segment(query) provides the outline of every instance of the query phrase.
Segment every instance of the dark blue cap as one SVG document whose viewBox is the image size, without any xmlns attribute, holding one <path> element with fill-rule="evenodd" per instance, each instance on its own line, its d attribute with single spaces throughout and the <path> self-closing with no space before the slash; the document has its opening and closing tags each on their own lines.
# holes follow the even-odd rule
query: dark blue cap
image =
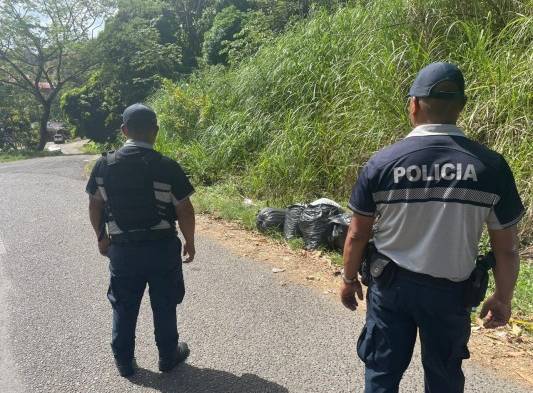
<svg viewBox="0 0 533 393">
<path fill-rule="evenodd" d="M 463 75 L 459 68 L 454 64 L 442 62 L 435 62 L 437 63 L 432 63 L 423 68 L 417 75 L 412 85 L 408 95 L 412 97 L 430 97 L 448 99 L 459 97 L 464 97 L 465 83 Z M 453 82 L 457 85 L 457 89 L 452 91 L 433 91 L 434 87 L 445 81 Z"/>
<path fill-rule="evenodd" d="M 152 109 L 145 105 L 140 103 L 137 103 L 130 106 L 125 109 L 122 115 L 123 122 L 126 126 L 134 124 L 157 124 L 157 118 L 156 114 Z"/>
</svg>

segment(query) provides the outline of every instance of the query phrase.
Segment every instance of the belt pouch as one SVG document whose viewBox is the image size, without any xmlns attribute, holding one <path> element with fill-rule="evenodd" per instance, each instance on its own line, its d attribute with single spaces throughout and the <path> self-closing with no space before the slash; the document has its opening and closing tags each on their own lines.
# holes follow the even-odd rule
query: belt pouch
<svg viewBox="0 0 533 393">
<path fill-rule="evenodd" d="M 396 276 L 396 273 L 398 269 L 396 264 L 391 259 L 380 253 L 376 252 L 371 260 L 370 265 L 370 274 L 373 280 L 379 288 L 387 288 L 391 286 L 393 281 Z"/>
</svg>

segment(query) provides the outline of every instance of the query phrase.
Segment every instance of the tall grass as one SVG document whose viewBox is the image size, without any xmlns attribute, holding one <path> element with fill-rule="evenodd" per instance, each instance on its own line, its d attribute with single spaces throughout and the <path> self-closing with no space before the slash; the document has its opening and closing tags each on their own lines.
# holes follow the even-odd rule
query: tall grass
<svg viewBox="0 0 533 393">
<path fill-rule="evenodd" d="M 262 48 L 255 56 L 230 69 L 207 68 L 195 75 L 185 84 L 168 83 L 152 98 L 152 104 L 160 114 L 162 128 L 158 142 L 160 150 L 179 159 L 199 183 L 211 184 L 238 177 L 241 192 L 281 205 L 325 195 L 345 202 L 359 170 L 375 151 L 404 137 L 409 131 L 405 95 L 416 72 L 429 62 L 443 60 L 457 63 L 464 71 L 468 86 L 469 100 L 460 124 L 469 136 L 504 154 L 512 167 L 523 199 L 529 210 L 522 226 L 522 237 L 528 242 L 533 241 L 533 131 L 531 124 L 533 109 L 533 1 L 476 1 L 476 7 L 467 7 L 460 1 L 414 1 L 391 0 L 384 2 L 358 2 L 333 14 L 318 13 Z"/>
</svg>

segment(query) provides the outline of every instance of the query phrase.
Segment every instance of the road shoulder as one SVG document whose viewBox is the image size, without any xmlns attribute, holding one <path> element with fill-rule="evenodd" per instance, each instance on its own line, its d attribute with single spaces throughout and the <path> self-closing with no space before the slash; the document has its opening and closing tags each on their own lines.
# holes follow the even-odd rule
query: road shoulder
<svg viewBox="0 0 533 393">
<path fill-rule="evenodd" d="M 309 252 L 302 250 L 293 250 L 284 243 L 256 232 L 252 232 L 241 228 L 238 224 L 224 221 L 207 215 L 199 215 L 197 220 L 198 234 L 215 240 L 238 256 L 270 265 L 273 273 L 285 285 L 290 282 L 313 288 L 320 295 L 327 296 L 334 302 L 338 301 L 338 290 L 340 283 L 340 269 L 323 252 Z M 501 377 L 519 383 L 524 386 L 533 388 L 533 378 L 530 373 L 533 368 L 533 338 L 526 336 L 518 335 L 505 328 L 493 330 L 485 330 L 477 324 L 473 324 L 472 337 L 469 345 L 472 361 L 481 367 L 496 373 Z M 357 312 L 364 313 L 364 309 Z"/>
<path fill-rule="evenodd" d="M 0 385 L 3 391 L 13 393 L 22 393 L 24 390 L 18 376 L 18 373 L 11 350 L 9 329 L 8 325 L 9 317 L 9 310 L 8 297 L 10 289 L 10 283 L 3 266 L 6 259 L 6 252 L 0 233 L 0 348 L 2 348 L 0 355 Z"/>
</svg>

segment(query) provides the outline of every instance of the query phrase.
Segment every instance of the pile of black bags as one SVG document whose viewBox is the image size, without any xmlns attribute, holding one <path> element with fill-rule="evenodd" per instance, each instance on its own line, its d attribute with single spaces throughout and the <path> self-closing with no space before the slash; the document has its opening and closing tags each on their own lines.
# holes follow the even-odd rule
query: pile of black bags
<svg viewBox="0 0 533 393">
<path fill-rule="evenodd" d="M 286 240 L 288 240 L 302 236 L 299 227 L 299 223 L 301 219 L 302 214 L 306 207 L 305 205 L 297 204 L 296 205 L 292 205 L 287 208 L 287 213 L 283 228 L 284 236 Z"/>
<path fill-rule="evenodd" d="M 289 240 L 299 237 L 303 237 L 304 247 L 307 250 L 314 250 L 324 246 L 328 246 L 333 249 L 342 250 L 351 218 L 351 214 L 345 213 L 335 202 L 325 199 L 320 199 L 309 205 L 296 204 L 290 206 L 286 209 L 265 208 L 260 211 L 257 217 L 257 227 L 260 232 L 276 231 L 283 232 L 285 239 Z"/>
<path fill-rule="evenodd" d="M 343 213 L 330 218 L 330 220 L 333 225 L 333 228 L 329 237 L 328 238 L 328 245 L 333 249 L 343 250 L 346 237 L 348 232 L 348 228 L 350 224 L 352 215 L 351 213 Z"/>
<path fill-rule="evenodd" d="M 285 221 L 286 221 L 287 209 L 265 208 L 258 213 L 256 220 L 257 229 L 261 232 L 278 231 L 283 230 Z"/>
<path fill-rule="evenodd" d="M 304 242 L 304 248 L 307 250 L 313 250 L 327 244 L 327 240 L 333 228 L 330 218 L 340 213 L 340 209 L 335 206 L 323 204 L 306 207 L 302 213 L 299 224 L 299 226 Z"/>
</svg>

